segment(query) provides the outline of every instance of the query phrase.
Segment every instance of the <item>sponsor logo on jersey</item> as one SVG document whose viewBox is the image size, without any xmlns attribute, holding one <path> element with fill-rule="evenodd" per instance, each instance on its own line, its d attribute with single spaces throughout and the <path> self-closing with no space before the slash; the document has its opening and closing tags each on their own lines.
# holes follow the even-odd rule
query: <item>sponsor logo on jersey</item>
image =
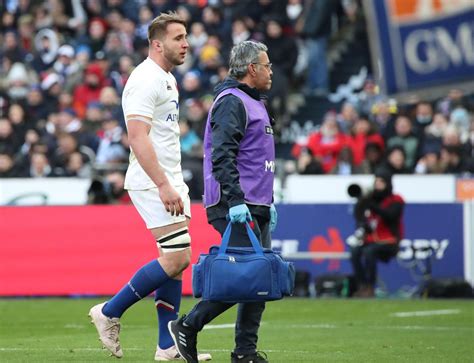
<svg viewBox="0 0 474 363">
<path fill-rule="evenodd" d="M 265 133 L 271 135 L 275 134 L 274 133 L 273 130 L 271 126 L 265 126 Z"/>
<path fill-rule="evenodd" d="M 265 171 L 269 171 L 273 173 L 275 172 L 275 161 L 273 160 L 265 160 Z"/>
<path fill-rule="evenodd" d="M 174 103 L 177 110 L 179 109 L 179 105 L 178 101 L 174 100 L 173 100 L 169 102 Z"/>
</svg>

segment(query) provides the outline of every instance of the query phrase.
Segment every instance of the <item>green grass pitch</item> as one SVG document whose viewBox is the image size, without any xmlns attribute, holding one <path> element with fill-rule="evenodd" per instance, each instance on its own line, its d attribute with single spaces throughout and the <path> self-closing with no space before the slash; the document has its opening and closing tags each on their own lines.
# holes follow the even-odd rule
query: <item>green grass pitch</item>
<svg viewBox="0 0 474 363">
<path fill-rule="evenodd" d="M 400 300 L 310 299 L 288 298 L 281 301 L 268 303 L 260 330 L 259 349 L 266 352 L 271 362 L 474 362 L 474 300 Z M 94 299 L 0 299 L 0 362 L 112 362 L 117 360 L 102 350 L 93 326 L 89 324 L 87 313 L 90 307 L 102 300 Z M 124 352 L 123 362 L 153 362 L 157 335 L 156 320 L 153 301 L 148 298 L 133 306 L 122 318 L 121 340 Z M 235 307 L 214 320 L 210 327 L 199 334 L 198 350 L 212 352 L 215 362 L 230 362 L 230 352 L 233 347 L 233 324 L 236 312 Z M 184 298 L 180 312 L 187 312 L 197 300 Z M 412 316 L 396 316 L 401 312 L 419 312 Z"/>
</svg>

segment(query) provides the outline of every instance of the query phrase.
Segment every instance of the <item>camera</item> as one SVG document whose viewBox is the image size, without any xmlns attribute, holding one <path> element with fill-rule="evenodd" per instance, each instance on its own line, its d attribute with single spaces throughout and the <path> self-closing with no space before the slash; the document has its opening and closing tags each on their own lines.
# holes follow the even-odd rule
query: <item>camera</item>
<svg viewBox="0 0 474 363">
<path fill-rule="evenodd" d="M 371 195 L 372 191 L 370 188 L 364 188 L 359 185 L 354 183 L 355 184 L 350 184 L 347 189 L 347 192 L 350 197 L 360 200 L 361 198 L 368 197 Z"/>
<path fill-rule="evenodd" d="M 363 245 L 366 233 L 369 228 L 367 224 L 366 215 L 366 211 L 368 208 L 369 203 L 371 199 L 372 193 L 371 189 L 361 187 L 359 184 L 350 184 L 347 189 L 347 192 L 350 197 L 358 199 L 355 204 L 353 212 L 357 227 L 353 234 L 346 239 L 346 243 L 351 247 L 355 247 Z"/>
</svg>

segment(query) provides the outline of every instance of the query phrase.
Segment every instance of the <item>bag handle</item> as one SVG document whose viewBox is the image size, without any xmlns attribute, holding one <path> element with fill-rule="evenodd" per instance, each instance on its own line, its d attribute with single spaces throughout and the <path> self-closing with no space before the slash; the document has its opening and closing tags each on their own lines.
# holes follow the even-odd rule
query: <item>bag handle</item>
<svg viewBox="0 0 474 363">
<path fill-rule="evenodd" d="M 263 250 L 258 239 L 247 221 L 245 222 L 247 233 L 251 242 L 252 246 L 257 254 L 263 255 Z M 221 245 L 218 253 L 219 255 L 223 255 L 226 253 L 228 246 L 232 228 L 232 223 L 229 222 L 229 223 L 223 235 Z"/>
</svg>

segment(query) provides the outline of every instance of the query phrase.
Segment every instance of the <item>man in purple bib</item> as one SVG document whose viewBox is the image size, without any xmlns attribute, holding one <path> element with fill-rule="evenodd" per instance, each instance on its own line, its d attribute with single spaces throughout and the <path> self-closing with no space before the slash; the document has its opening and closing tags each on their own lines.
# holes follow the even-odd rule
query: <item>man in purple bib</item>
<svg viewBox="0 0 474 363">
<path fill-rule="evenodd" d="M 251 246 L 244 224 L 247 220 L 253 222 L 253 229 L 264 248 L 271 248 L 271 232 L 276 226 L 277 214 L 273 203 L 273 185 L 275 166 L 275 154 L 272 123 L 260 93 L 271 88 L 272 67 L 267 54 L 267 48 L 264 44 L 245 40 L 232 48 L 229 64 L 229 77 L 216 87 L 215 98 L 207 119 L 204 140 L 204 204 L 209 222 L 222 235 L 227 225 L 227 215 L 233 225 L 229 245 L 234 246 Z M 169 328 L 179 352 L 187 362 L 197 362 L 197 334 L 208 323 L 235 304 L 230 303 L 201 301 L 186 315 L 175 321 L 169 323 Z M 231 355 L 231 362 L 267 362 L 266 354 L 257 352 L 258 329 L 265 306 L 264 302 L 239 304 L 235 332 L 235 347 Z"/>
</svg>

